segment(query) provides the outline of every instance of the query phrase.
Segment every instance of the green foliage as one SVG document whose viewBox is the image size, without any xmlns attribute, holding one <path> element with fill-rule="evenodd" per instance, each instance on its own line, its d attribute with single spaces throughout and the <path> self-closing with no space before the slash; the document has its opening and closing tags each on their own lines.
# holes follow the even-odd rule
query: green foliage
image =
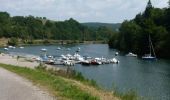
<svg viewBox="0 0 170 100">
<path fill-rule="evenodd" d="M 43 41 L 43 44 L 50 44 L 50 41 L 46 39 L 46 40 Z"/>
<path fill-rule="evenodd" d="M 117 89 L 113 83 L 113 91 L 114 89 L 113 95 L 117 96 L 118 97 L 122 100 L 145 100 L 145 99 L 137 95 L 137 92 L 133 91 L 135 90 L 130 90 L 125 93 L 119 92 L 118 87 Z"/>
<path fill-rule="evenodd" d="M 148 38 L 150 34 L 151 38 L 152 41 L 157 56 L 159 57 L 166 58 L 170 58 L 170 52 L 169 54 L 170 48 L 170 8 L 165 8 L 159 9 L 161 8 L 154 8 L 149 2 L 148 5 L 145 11 L 141 14 L 141 13 L 136 15 L 136 17 L 132 20 L 123 22 L 120 28 L 120 32 L 116 35 L 114 35 L 110 38 L 109 42 L 109 46 L 112 48 L 115 48 L 125 52 L 125 53 L 129 52 L 133 52 L 138 54 L 140 56 L 145 55 L 143 54 L 149 53 L 149 42 Z"/>
<path fill-rule="evenodd" d="M 121 100 L 140 100 L 138 96 L 137 97 L 137 93 L 131 90 L 126 93 L 122 93 L 116 92 L 113 94 L 121 98 Z"/>
<path fill-rule="evenodd" d="M 52 68 L 48 68 L 47 70 L 47 65 L 46 67 L 44 63 L 40 63 L 37 67 L 34 67 L 38 70 L 44 71 L 56 76 L 60 76 L 73 79 L 79 81 L 80 81 L 86 84 L 93 86 L 97 88 L 99 88 L 99 87 L 96 82 L 96 81 L 92 79 L 92 80 L 87 79 L 83 76 L 81 72 L 76 72 L 78 71 L 73 70 L 68 67 L 66 71 L 64 70 L 56 70 Z"/>
<path fill-rule="evenodd" d="M 43 18 L 39 17 L 29 16 L 25 17 L 21 16 L 17 16 L 11 17 L 10 16 L 7 12 L 0 12 L 0 38 L 3 37 L 9 38 L 13 37 L 18 38 L 25 40 L 38 39 L 46 39 L 65 40 L 77 40 L 81 41 L 88 40 L 105 40 L 109 38 L 110 36 L 110 34 L 114 33 L 113 31 L 108 28 L 105 28 L 104 31 L 97 28 L 98 29 L 91 29 L 81 24 L 72 18 L 68 19 L 70 20 L 60 21 L 53 21 L 49 20 L 44 17 Z"/>
<path fill-rule="evenodd" d="M 8 40 L 8 45 L 14 46 L 18 45 L 18 39 L 16 38 L 10 38 L 9 42 Z"/>
<path fill-rule="evenodd" d="M 40 63 L 39 65 L 35 67 L 36 69 L 45 70 L 46 70 L 47 66 L 46 67 L 44 63 Z"/>
<path fill-rule="evenodd" d="M 70 100 L 98 100 L 99 98 L 93 96 L 85 91 L 84 91 L 80 89 L 75 85 L 70 82 L 66 81 L 62 78 L 59 76 L 53 75 L 47 71 L 45 71 L 42 69 L 40 68 L 43 68 L 39 66 L 39 68 L 34 70 L 35 69 L 32 69 L 21 67 L 14 66 L 10 65 L 0 64 L 1 66 L 2 67 L 9 70 L 10 71 L 14 72 L 28 79 L 41 86 L 43 86 L 53 93 L 57 98 L 64 97 L 62 98 L 66 98 Z"/>
<path fill-rule="evenodd" d="M 97 29 L 104 26 L 113 31 L 116 31 L 120 28 L 121 24 L 119 23 L 112 23 L 114 24 L 110 23 L 111 24 L 107 23 L 100 23 L 90 22 L 88 23 L 82 23 L 82 25 L 84 25 L 88 27 L 93 29 Z"/>
</svg>

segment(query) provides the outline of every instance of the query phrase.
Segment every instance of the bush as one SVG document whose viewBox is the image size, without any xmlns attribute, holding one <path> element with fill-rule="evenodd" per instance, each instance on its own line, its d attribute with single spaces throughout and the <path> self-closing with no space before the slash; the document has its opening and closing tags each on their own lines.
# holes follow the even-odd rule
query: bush
<svg viewBox="0 0 170 100">
<path fill-rule="evenodd" d="M 46 39 L 46 40 L 43 41 L 43 44 L 50 44 L 50 41 Z"/>
<path fill-rule="evenodd" d="M 46 70 L 47 66 L 46 67 L 44 63 L 40 63 L 37 67 L 34 68 L 37 68 L 35 69 Z"/>
<path fill-rule="evenodd" d="M 10 45 L 14 46 L 18 45 L 18 39 L 16 38 L 12 38 L 8 41 L 8 45 Z"/>
</svg>

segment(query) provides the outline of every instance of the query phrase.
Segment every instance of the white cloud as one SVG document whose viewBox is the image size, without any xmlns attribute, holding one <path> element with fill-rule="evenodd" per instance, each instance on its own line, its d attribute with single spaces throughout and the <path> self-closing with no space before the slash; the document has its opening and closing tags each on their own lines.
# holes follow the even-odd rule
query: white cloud
<svg viewBox="0 0 170 100">
<path fill-rule="evenodd" d="M 1 11 L 5 11 L 9 12 L 13 16 L 17 15 L 21 15 L 25 16 L 28 15 L 39 16 L 43 17 L 44 16 L 50 19 L 57 20 L 63 20 L 68 19 L 71 17 L 81 22 L 87 22 L 91 21 L 96 22 L 111 22 L 109 23 L 117 22 L 121 22 L 126 19 L 130 19 L 134 18 L 137 13 L 144 11 L 145 8 L 148 1 L 149 0 L 0 0 L 0 7 Z M 154 6 L 157 7 L 164 7 L 168 6 L 167 4 L 168 0 L 152 0 Z"/>
</svg>

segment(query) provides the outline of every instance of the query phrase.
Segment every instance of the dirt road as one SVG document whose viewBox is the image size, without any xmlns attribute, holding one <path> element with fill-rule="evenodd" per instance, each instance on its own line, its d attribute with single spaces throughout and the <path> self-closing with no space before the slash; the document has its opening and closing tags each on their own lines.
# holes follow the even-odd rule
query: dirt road
<svg viewBox="0 0 170 100">
<path fill-rule="evenodd" d="M 8 71 L 2 68 L 0 68 L 0 100 L 56 100 L 56 97 L 55 99 L 51 96 L 45 91 L 35 86 L 29 81 L 19 76 L 14 73 Z"/>
</svg>

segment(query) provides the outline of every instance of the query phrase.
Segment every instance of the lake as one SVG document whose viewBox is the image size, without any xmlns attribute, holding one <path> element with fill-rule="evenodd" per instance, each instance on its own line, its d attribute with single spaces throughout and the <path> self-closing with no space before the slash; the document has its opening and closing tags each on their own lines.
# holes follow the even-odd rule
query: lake
<svg viewBox="0 0 170 100">
<path fill-rule="evenodd" d="M 149 62 L 148 61 L 144 61 L 138 58 L 132 57 L 128 57 L 121 55 L 120 55 L 116 57 L 120 62 L 119 64 L 112 64 L 95 66 L 87 67 L 80 65 L 78 65 L 74 66 L 74 69 L 82 73 L 85 77 L 89 79 L 93 79 L 97 82 L 99 86 L 110 91 L 111 89 L 112 91 L 115 86 L 119 91 L 123 92 L 126 92 L 130 90 L 134 90 L 135 91 L 141 96 L 145 97 L 146 99 L 157 100 L 170 100 L 170 61 L 166 60 L 161 60 Z M 113 49 L 109 49 L 108 45 L 106 44 L 82 44 L 77 45 L 50 45 L 46 46 L 42 45 L 38 46 L 27 46 L 23 49 L 18 48 L 14 49 L 10 49 L 9 52 L 16 52 L 25 53 L 29 54 L 40 55 L 40 49 L 45 48 L 48 50 L 48 54 L 56 56 L 58 56 L 62 54 L 68 54 L 66 53 L 74 54 L 76 49 L 79 47 L 81 48 L 80 55 L 88 55 L 92 57 L 102 57 L 111 58 L 115 57 L 115 52 L 117 51 Z M 57 47 L 61 47 L 62 50 L 57 50 Z M 72 49 L 70 51 L 66 50 L 68 48 Z M 59 66 L 62 67 L 64 66 Z"/>
</svg>

